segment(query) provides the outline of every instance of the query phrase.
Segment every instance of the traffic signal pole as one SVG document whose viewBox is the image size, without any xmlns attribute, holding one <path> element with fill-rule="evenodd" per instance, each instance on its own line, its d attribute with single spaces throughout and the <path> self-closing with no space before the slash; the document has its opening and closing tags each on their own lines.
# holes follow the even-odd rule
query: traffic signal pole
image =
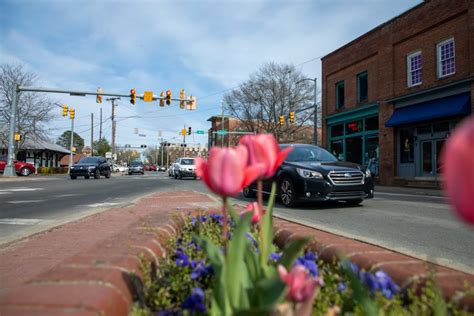
<svg viewBox="0 0 474 316">
<path fill-rule="evenodd" d="M 73 164 L 73 145 L 74 127 L 74 122 L 75 118 L 72 118 L 71 121 L 71 132 L 70 147 L 70 151 L 69 168 L 68 173 L 70 173 L 71 167 Z"/>
<path fill-rule="evenodd" d="M 16 111 L 19 88 L 17 84 L 13 92 L 10 121 L 10 129 L 9 140 L 7 160 L 7 164 L 5 168 L 3 176 L 6 177 L 15 177 L 16 175 L 14 166 L 15 150 L 14 145 L 15 147 L 14 138 L 16 118 Z"/>
</svg>

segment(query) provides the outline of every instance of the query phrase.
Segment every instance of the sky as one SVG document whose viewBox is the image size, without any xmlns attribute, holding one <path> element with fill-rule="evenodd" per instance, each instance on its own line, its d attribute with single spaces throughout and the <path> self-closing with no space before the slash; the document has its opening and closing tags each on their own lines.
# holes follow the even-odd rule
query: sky
<svg viewBox="0 0 474 316">
<path fill-rule="evenodd" d="M 0 63 L 23 65 L 27 71 L 39 75 L 36 87 L 78 91 L 95 91 L 100 86 L 104 92 L 127 94 L 134 87 L 139 95 L 147 90 L 157 94 L 171 88 L 174 98 L 178 97 L 180 88 L 197 98 L 196 111 L 181 110 L 176 102 L 161 109 L 156 101 L 148 104 L 138 99 L 136 105 L 131 105 L 128 98 L 123 98 L 116 103 L 117 129 L 116 144 L 153 147 L 163 140 L 174 143 L 183 142 L 179 132 L 183 127 L 206 131 L 211 127 L 207 119 L 221 113 L 221 101 L 224 95 L 246 80 L 267 62 L 293 65 L 308 78 L 321 78 L 321 63 L 320 58 L 390 19 L 419 4 L 422 0 L 363 0 L 261 1 L 253 0 L 217 1 L 101 0 L 0 0 Z M 90 145 L 91 131 L 91 113 L 94 113 L 94 140 L 99 137 L 99 111 L 103 111 L 103 136 L 111 141 L 111 104 L 104 99 L 102 104 L 97 104 L 94 96 L 80 97 L 63 94 L 48 94 L 52 101 L 74 107 L 76 111 L 75 129 L 85 140 L 86 145 Z M 53 110 L 53 120 L 47 127 L 50 137 L 54 140 L 70 127 L 70 120 L 61 116 L 62 109 Z M 186 138 L 187 144 L 205 146 L 208 135 L 194 135 Z"/>
</svg>

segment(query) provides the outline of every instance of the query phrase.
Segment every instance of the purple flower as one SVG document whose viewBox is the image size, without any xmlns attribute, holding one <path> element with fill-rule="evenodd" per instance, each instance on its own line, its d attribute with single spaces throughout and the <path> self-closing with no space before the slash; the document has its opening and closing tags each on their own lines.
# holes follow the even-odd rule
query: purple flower
<svg viewBox="0 0 474 316">
<path fill-rule="evenodd" d="M 160 316 L 180 316 L 182 315 L 181 311 L 177 310 L 160 310 L 157 315 Z"/>
<path fill-rule="evenodd" d="M 212 274 L 213 273 L 212 266 L 210 265 L 205 265 L 202 261 L 196 262 L 194 259 L 191 263 L 191 268 L 193 269 L 191 272 L 191 279 L 195 280 L 196 279 L 200 278 L 204 278 Z"/>
<path fill-rule="evenodd" d="M 219 223 L 219 225 L 223 226 L 223 215 L 219 214 L 213 214 L 208 217 L 212 218 L 215 221 Z"/>
<path fill-rule="evenodd" d="M 392 299 L 393 295 L 398 293 L 398 287 L 393 281 L 390 276 L 383 271 L 384 270 L 380 270 L 375 273 L 375 278 L 377 279 L 379 286 L 379 288 L 384 296 L 388 299 Z"/>
<path fill-rule="evenodd" d="M 176 245 L 179 246 L 182 244 L 183 240 L 182 238 L 178 238 L 176 241 Z"/>
<path fill-rule="evenodd" d="M 201 248 L 194 240 L 192 241 L 191 241 L 186 245 L 190 248 L 194 248 L 194 250 L 199 251 L 201 250 Z"/>
<path fill-rule="evenodd" d="M 318 275 L 318 268 L 316 264 L 315 260 L 311 260 L 306 259 L 306 255 L 305 255 L 296 259 L 296 260 L 293 266 L 298 265 L 303 265 L 310 273 L 313 277 L 317 277 Z M 314 255 L 309 255 L 308 258 L 312 258 L 316 259 Z"/>
<path fill-rule="evenodd" d="M 347 285 L 343 282 L 339 282 L 338 286 L 338 290 L 339 292 L 343 292 L 347 287 Z"/>
<path fill-rule="evenodd" d="M 181 306 L 184 309 L 188 309 L 192 311 L 203 313 L 207 312 L 206 311 L 206 306 L 204 302 L 205 297 L 204 292 L 201 288 L 194 288 L 192 291 L 191 295 L 187 297 Z"/>
<path fill-rule="evenodd" d="M 176 265 L 181 267 L 185 267 L 189 265 L 189 258 L 186 254 L 181 248 L 177 248 L 175 254 L 176 259 L 175 261 Z"/>
<path fill-rule="evenodd" d="M 355 264 L 351 262 L 350 265 L 353 272 L 357 275 L 359 275 L 359 271 L 360 271 L 359 267 Z"/>
<path fill-rule="evenodd" d="M 318 254 L 317 256 L 316 252 L 307 252 L 304 256 L 305 260 L 316 261 L 318 258 Z"/>
<path fill-rule="evenodd" d="M 275 262 L 279 261 L 282 256 L 282 254 L 277 252 L 274 252 L 270 254 L 269 259 L 271 261 Z"/>
</svg>

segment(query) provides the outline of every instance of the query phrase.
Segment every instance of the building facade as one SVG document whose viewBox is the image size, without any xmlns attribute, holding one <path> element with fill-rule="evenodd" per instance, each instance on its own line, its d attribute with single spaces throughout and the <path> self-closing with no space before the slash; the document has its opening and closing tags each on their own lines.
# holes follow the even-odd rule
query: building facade
<svg viewBox="0 0 474 316">
<path fill-rule="evenodd" d="M 474 0 L 429 0 L 422 3 L 372 30 L 322 58 L 322 85 L 323 145 L 335 154 L 340 155 L 346 160 L 364 164 L 370 164 L 382 184 L 392 184 L 397 180 L 416 178 L 437 181 L 439 174 L 439 156 L 446 139 L 461 120 L 474 112 Z"/>
</svg>

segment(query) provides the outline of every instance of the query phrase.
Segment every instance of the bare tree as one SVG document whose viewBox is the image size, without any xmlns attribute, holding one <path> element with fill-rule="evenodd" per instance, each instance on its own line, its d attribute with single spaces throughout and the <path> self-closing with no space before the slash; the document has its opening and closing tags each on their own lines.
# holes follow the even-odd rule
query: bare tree
<svg viewBox="0 0 474 316">
<path fill-rule="evenodd" d="M 238 119 L 243 130 L 251 132 L 264 132 L 274 134 L 279 142 L 294 142 L 308 140 L 304 132 L 309 130 L 312 122 L 311 118 L 313 109 L 303 110 L 313 103 L 313 86 L 307 81 L 301 81 L 305 77 L 291 65 L 269 63 L 262 67 L 236 89 L 224 96 L 224 105 L 227 113 Z M 291 111 L 295 112 L 295 124 L 289 124 L 289 115 Z M 285 116 L 285 125 L 280 127 L 279 116 Z"/>
<path fill-rule="evenodd" d="M 27 92 L 19 92 L 17 95 L 18 104 L 17 111 L 17 130 L 22 136 L 22 140 L 19 145 L 21 149 L 25 140 L 29 138 L 47 140 L 47 133 L 44 127 L 52 118 L 50 112 L 54 105 L 48 97 L 42 94 Z M 36 74 L 26 71 L 22 65 L 1 64 L 0 67 L 0 122 L 2 122 L 0 129 L 2 136 L 0 138 L 2 145 L 6 147 L 8 143 L 9 128 L 11 116 L 11 106 L 13 98 L 13 94 L 17 84 L 21 86 L 33 86 L 39 77 Z"/>
</svg>

